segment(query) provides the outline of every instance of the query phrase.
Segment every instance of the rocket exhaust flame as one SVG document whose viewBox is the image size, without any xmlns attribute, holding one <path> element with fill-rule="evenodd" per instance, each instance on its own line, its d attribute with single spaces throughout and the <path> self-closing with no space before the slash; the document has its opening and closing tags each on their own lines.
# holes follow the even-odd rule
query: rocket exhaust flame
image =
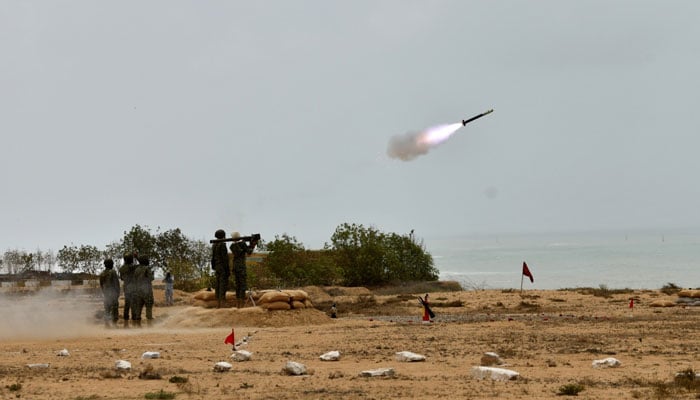
<svg viewBox="0 0 700 400">
<path fill-rule="evenodd" d="M 427 154 L 430 149 L 437 146 L 445 141 L 460 128 L 463 126 L 460 122 L 453 124 L 435 126 L 419 132 L 408 132 L 403 135 L 397 135 L 392 137 L 389 142 L 387 152 L 388 156 L 395 159 L 400 159 L 404 161 L 409 161 L 421 155 Z"/>
<path fill-rule="evenodd" d="M 463 126 L 460 122 L 455 124 L 445 125 L 441 125 L 429 128 L 422 132 L 417 139 L 421 143 L 425 143 L 431 146 L 435 146 L 440 144 L 447 140 L 448 138 L 460 128 Z"/>
<path fill-rule="evenodd" d="M 458 123 L 434 126 L 419 132 L 408 132 L 403 135 L 395 135 L 390 139 L 387 150 L 387 155 L 391 158 L 409 161 L 421 155 L 427 154 L 430 149 L 439 145 L 451 137 L 457 130 L 473 120 L 480 118 L 494 111 L 490 110 L 486 112 Z"/>
</svg>

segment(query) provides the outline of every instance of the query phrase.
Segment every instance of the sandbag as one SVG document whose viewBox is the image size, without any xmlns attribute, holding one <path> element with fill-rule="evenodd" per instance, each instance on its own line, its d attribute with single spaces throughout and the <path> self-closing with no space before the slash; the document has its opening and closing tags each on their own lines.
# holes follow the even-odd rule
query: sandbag
<svg viewBox="0 0 700 400">
<path fill-rule="evenodd" d="M 211 300 L 216 300 L 216 296 L 214 291 L 209 291 L 203 290 L 198 292 L 192 297 L 196 300 L 202 300 L 206 301 Z"/>
<path fill-rule="evenodd" d="M 648 306 L 653 307 L 673 307 L 676 305 L 673 301 L 669 300 L 655 300 Z"/>
<path fill-rule="evenodd" d="M 291 307 L 293 309 L 304 309 L 305 307 L 305 303 L 300 301 L 293 301 Z"/>
<path fill-rule="evenodd" d="M 260 306 L 263 308 L 269 311 L 280 310 L 290 310 L 291 308 L 290 304 L 288 302 L 284 302 L 278 301 L 279 302 L 264 303 Z"/>
<path fill-rule="evenodd" d="M 304 302 L 306 308 L 313 308 L 313 304 L 311 300 L 310 299 L 306 299 Z"/>
<path fill-rule="evenodd" d="M 262 304 L 269 303 L 281 302 L 288 303 L 290 298 L 289 294 L 283 292 L 279 292 L 276 291 L 272 292 L 267 292 L 261 296 L 258 302 Z"/>
<path fill-rule="evenodd" d="M 215 308 L 219 305 L 217 300 L 206 300 L 208 301 L 202 300 L 196 300 L 193 302 L 193 306 L 207 308 Z"/>
<path fill-rule="evenodd" d="M 308 294 L 305 291 L 301 290 L 285 290 L 284 292 L 288 293 L 292 300 L 296 301 L 300 301 L 302 302 L 308 298 Z"/>
<path fill-rule="evenodd" d="M 678 297 L 699 298 L 700 298 L 700 290 L 687 289 L 683 289 L 677 293 Z"/>
</svg>

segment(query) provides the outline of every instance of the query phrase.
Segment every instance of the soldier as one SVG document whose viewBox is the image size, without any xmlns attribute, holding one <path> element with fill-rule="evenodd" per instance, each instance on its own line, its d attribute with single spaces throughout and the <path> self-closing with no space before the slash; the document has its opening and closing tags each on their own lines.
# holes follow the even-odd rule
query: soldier
<svg viewBox="0 0 700 400">
<path fill-rule="evenodd" d="M 211 266 L 215 273 L 216 282 L 215 285 L 215 293 L 217 301 L 217 308 L 221 308 L 225 303 L 226 297 L 226 293 L 228 289 L 228 283 L 230 275 L 230 271 L 228 253 L 225 243 L 221 242 L 217 242 L 212 245 L 212 253 Z M 225 239 L 225 232 L 220 229 L 215 232 L 215 238 L 220 239 Z"/>
<path fill-rule="evenodd" d="M 245 298 L 247 287 L 247 277 L 246 256 L 252 253 L 253 250 L 257 244 L 257 240 L 251 240 L 249 245 L 245 241 L 241 240 L 239 232 L 233 232 L 232 235 L 233 242 L 230 247 L 231 251 L 233 254 L 233 266 L 235 278 L 236 296 L 237 307 L 242 308 L 245 303 Z"/>
<path fill-rule="evenodd" d="M 129 323 L 130 311 L 133 319 L 133 304 L 134 290 L 133 277 L 136 267 L 133 262 L 134 262 L 133 254 L 125 254 L 123 257 L 124 263 L 119 270 L 120 277 L 123 282 L 124 300 L 124 309 L 123 314 L 124 322 L 124 326 L 128 327 Z"/>
<path fill-rule="evenodd" d="M 153 311 L 154 300 L 152 282 L 154 279 L 154 273 L 152 268 L 150 265 L 150 261 L 148 256 L 141 256 L 137 259 L 139 260 L 139 265 L 145 266 L 146 272 L 146 278 L 142 281 L 145 286 L 144 292 L 145 296 L 144 302 L 146 318 L 149 324 L 153 318 L 152 309 Z"/>
<path fill-rule="evenodd" d="M 105 269 L 99 276 L 100 286 L 103 294 L 104 316 L 105 326 L 109 327 L 113 326 L 117 323 L 119 314 L 118 309 L 118 302 L 120 291 L 120 287 L 118 274 L 113 268 L 114 264 L 112 259 L 106 259 L 104 262 Z"/>
<path fill-rule="evenodd" d="M 137 326 L 141 327 L 141 317 L 144 306 L 146 306 L 146 317 L 149 322 L 152 318 L 152 310 L 153 300 L 152 287 L 153 273 L 149 266 L 150 262 L 148 256 L 139 256 L 139 264 L 134 273 L 134 298 L 132 313 L 132 319 Z"/>
</svg>

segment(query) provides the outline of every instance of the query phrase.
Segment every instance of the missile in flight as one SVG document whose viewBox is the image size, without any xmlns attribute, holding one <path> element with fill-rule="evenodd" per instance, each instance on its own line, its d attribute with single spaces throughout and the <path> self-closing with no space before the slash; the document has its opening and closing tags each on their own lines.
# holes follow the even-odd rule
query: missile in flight
<svg viewBox="0 0 700 400">
<path fill-rule="evenodd" d="M 465 120 L 462 120 L 462 123 L 464 127 L 467 123 L 468 123 L 473 121 L 484 116 L 493 112 L 495 110 L 491 109 L 490 110 Z"/>
</svg>

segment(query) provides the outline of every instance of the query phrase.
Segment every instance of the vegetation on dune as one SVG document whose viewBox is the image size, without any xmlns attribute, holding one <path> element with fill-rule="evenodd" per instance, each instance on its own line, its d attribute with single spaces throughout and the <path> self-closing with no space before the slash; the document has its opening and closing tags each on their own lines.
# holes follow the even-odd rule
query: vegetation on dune
<svg viewBox="0 0 700 400">
<path fill-rule="evenodd" d="M 337 227 L 331 238 L 331 243 L 320 250 L 308 250 L 294 237 L 287 234 L 277 235 L 270 243 L 259 242 L 259 250 L 264 253 L 256 257 L 249 257 L 249 286 L 257 288 L 292 287 L 312 285 L 379 286 L 411 281 L 437 281 L 438 275 L 432 257 L 425 249 L 422 242 L 416 239 L 412 232 L 408 234 L 386 233 L 373 227 L 344 223 Z M 62 271 L 69 273 L 81 273 L 93 276 L 102 270 L 104 258 L 111 258 L 119 265 L 124 254 L 133 253 L 150 256 L 151 264 L 162 272 L 169 271 L 175 276 L 175 289 L 193 291 L 209 286 L 212 279 L 210 270 L 211 246 L 203 241 L 189 238 L 178 228 L 161 232 L 159 227 L 154 233 L 147 227 L 136 225 L 124 233 L 122 238 L 109 244 L 103 250 L 91 245 L 66 245 L 55 254 L 38 250 L 34 253 L 12 250 L 6 251 L 0 261 L 0 267 L 17 278 L 44 269 L 50 277 L 52 265 L 58 265 Z"/>
</svg>

